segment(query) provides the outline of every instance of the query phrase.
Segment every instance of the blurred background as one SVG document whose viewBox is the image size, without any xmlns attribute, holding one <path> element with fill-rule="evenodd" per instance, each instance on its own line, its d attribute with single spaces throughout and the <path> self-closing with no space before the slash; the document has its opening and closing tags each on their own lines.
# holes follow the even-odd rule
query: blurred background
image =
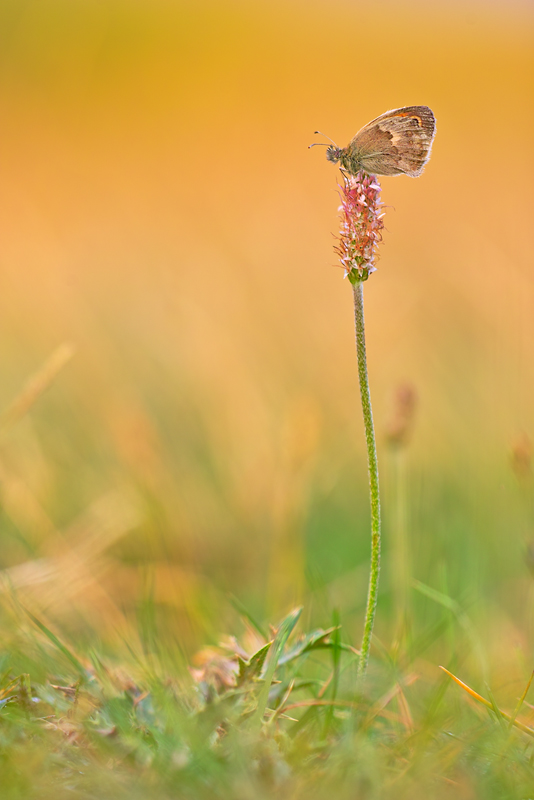
<svg viewBox="0 0 534 800">
<path fill-rule="evenodd" d="M 508 663 L 516 651 L 525 659 L 534 643 L 530 541 L 534 540 L 530 440 L 534 438 L 534 285 L 533 242 L 534 10 L 530 2 L 365 2 L 340 0 L 1 0 L 0 5 L 0 406 L 4 411 L 0 445 L 1 582 L 6 620 L 16 596 L 70 636 L 104 643 L 145 630 L 174 641 L 185 657 L 234 627 L 236 599 L 258 618 L 275 621 L 298 601 L 308 623 L 327 625 L 337 605 L 348 639 L 358 644 L 366 594 L 369 546 L 366 464 L 356 371 L 351 294 L 332 253 L 337 223 L 336 168 L 308 146 L 317 127 L 343 146 L 362 125 L 388 109 L 413 104 L 431 105 L 438 122 L 432 158 L 421 179 L 382 179 L 387 224 L 377 271 L 365 287 L 369 366 L 384 497 L 384 564 L 377 634 L 388 642 L 394 634 L 399 571 L 456 599 L 480 628 L 486 650 Z M 392 446 L 400 393 L 415 398 L 409 442 Z M 438 612 L 432 598 L 410 589 L 407 600 L 422 631 Z"/>
</svg>

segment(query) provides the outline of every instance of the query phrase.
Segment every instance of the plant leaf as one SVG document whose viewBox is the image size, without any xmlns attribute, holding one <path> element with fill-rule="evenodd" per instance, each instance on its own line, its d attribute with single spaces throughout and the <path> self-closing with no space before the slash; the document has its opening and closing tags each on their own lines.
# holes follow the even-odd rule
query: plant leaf
<svg viewBox="0 0 534 800">
<path fill-rule="evenodd" d="M 266 672 L 265 671 L 264 682 L 259 695 L 257 708 L 252 720 L 252 726 L 257 729 L 260 728 L 265 712 L 267 705 L 271 683 L 283 649 L 300 616 L 303 608 L 299 607 L 290 612 L 282 622 L 279 627 L 270 649 Z"/>
<path fill-rule="evenodd" d="M 237 678 L 237 685 L 240 686 L 245 682 L 260 678 L 265 661 L 272 644 L 272 642 L 269 642 L 250 657 L 251 658 L 247 661 L 238 656 L 239 672 Z"/>
</svg>

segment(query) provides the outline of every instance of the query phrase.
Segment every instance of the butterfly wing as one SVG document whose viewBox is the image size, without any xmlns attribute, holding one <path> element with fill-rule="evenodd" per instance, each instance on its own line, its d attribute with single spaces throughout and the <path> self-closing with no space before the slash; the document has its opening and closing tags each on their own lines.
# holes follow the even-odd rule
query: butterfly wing
<svg viewBox="0 0 534 800">
<path fill-rule="evenodd" d="M 384 175 L 406 174 L 414 178 L 420 175 L 429 158 L 435 131 L 435 120 L 433 112 L 426 106 L 412 106 L 388 111 L 369 123 L 360 130 L 350 142 L 347 149 L 351 157 L 359 162 L 366 172 Z"/>
</svg>

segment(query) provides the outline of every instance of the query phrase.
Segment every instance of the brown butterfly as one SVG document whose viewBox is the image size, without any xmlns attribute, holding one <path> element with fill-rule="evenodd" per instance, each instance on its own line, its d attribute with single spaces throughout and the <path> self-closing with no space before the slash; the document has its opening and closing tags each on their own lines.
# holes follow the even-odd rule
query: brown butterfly
<svg viewBox="0 0 534 800">
<path fill-rule="evenodd" d="M 435 116 L 428 106 L 411 106 L 388 111 L 367 124 L 355 135 L 346 148 L 340 148 L 334 143 L 328 147 L 326 154 L 328 160 L 335 163 L 339 161 L 343 169 L 355 176 L 360 170 L 370 174 L 390 176 L 404 174 L 413 177 L 419 177 L 429 159 L 435 132 Z"/>
</svg>

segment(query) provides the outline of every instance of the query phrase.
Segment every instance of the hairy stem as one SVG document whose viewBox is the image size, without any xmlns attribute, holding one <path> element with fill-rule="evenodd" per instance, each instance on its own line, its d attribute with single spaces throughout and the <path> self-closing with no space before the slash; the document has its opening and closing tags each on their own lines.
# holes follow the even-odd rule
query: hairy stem
<svg viewBox="0 0 534 800">
<path fill-rule="evenodd" d="M 380 551 L 381 547 L 379 482 L 376 446 L 367 368 L 364 317 L 363 294 L 363 281 L 356 281 L 353 286 L 357 353 L 359 382 L 368 458 L 368 463 L 371 515 L 371 560 L 368 595 L 358 672 L 361 677 L 365 674 L 367 667 L 376 608 L 380 567 Z"/>
</svg>

